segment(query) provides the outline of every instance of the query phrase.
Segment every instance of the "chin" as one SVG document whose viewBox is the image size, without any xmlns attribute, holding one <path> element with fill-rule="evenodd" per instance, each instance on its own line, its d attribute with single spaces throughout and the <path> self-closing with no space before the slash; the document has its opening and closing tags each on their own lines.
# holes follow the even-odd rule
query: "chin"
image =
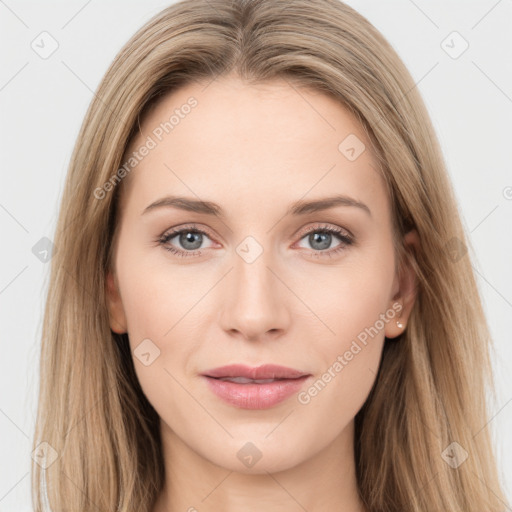
<svg viewBox="0 0 512 512">
<path fill-rule="evenodd" d="M 260 474 L 275 473 L 287 470 L 294 467 L 302 462 L 307 458 L 306 455 L 296 448 L 300 443 L 291 442 L 289 447 L 266 440 L 261 437 L 261 442 L 254 438 L 250 442 L 251 436 L 247 436 L 244 440 L 236 439 L 230 440 L 228 444 L 218 445 L 221 453 L 211 453 L 211 443 L 208 450 L 201 455 L 212 463 L 228 470 L 244 474 Z"/>
</svg>

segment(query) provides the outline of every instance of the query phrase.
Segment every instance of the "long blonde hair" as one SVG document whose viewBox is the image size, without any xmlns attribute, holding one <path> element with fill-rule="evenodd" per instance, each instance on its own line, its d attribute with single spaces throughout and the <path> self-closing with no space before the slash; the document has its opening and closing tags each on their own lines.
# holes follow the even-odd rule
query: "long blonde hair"
<svg viewBox="0 0 512 512">
<path fill-rule="evenodd" d="M 33 447 L 39 455 L 32 464 L 32 498 L 36 512 L 50 510 L 150 512 L 164 481 L 164 468 L 157 414 L 144 395 L 137 380 L 127 338 L 110 331 L 105 290 L 106 274 L 111 265 L 112 240 L 116 233 L 118 203 L 122 183 L 115 183 L 100 197 L 96 191 L 114 178 L 145 111 L 165 94 L 193 80 L 211 80 L 233 72 L 249 84 L 281 78 L 335 97 L 358 118 L 382 167 L 392 203 L 398 261 L 401 267 L 407 257 L 418 277 L 418 295 L 406 330 L 398 339 L 386 342 L 374 388 L 356 417 L 355 450 L 359 492 L 369 511 L 453 512 L 502 512 L 505 504 L 487 425 L 489 415 L 485 391 L 494 389 L 488 353 L 491 341 L 470 261 L 470 250 L 434 129 L 414 81 L 393 48 L 365 18 L 339 0 L 295 0 L 289 3 L 272 0 L 186 0 L 167 7 L 137 32 L 115 58 L 95 94 L 84 121 L 72 156 L 60 208 L 42 334 L 39 401 Z M 400 240 L 411 227 L 418 231 L 422 249 L 412 257 L 406 254 Z"/>
</svg>

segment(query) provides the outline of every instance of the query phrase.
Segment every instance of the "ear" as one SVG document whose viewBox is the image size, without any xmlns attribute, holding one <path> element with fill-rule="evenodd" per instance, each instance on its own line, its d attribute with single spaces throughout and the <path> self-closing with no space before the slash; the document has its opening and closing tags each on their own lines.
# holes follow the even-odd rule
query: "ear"
<svg viewBox="0 0 512 512">
<path fill-rule="evenodd" d="M 390 307 L 395 311 L 397 307 L 396 303 L 400 304 L 401 308 L 395 317 L 386 324 L 385 335 L 388 338 L 394 338 L 402 334 L 406 328 L 408 320 L 416 298 L 417 288 L 417 277 L 414 269 L 406 258 L 403 268 L 399 269 L 399 275 L 395 276 L 394 290 L 397 290 L 390 302 Z M 411 258 L 416 257 L 413 255 L 419 253 L 421 247 L 419 237 L 416 230 L 412 228 L 404 237 L 404 245 L 406 252 L 411 253 Z M 399 327 L 396 322 L 400 322 L 403 326 Z"/>
<path fill-rule="evenodd" d="M 126 318 L 120 295 L 118 286 L 115 278 L 112 272 L 108 271 L 106 278 L 106 296 L 109 313 L 109 317 L 111 330 L 119 334 L 123 334 L 127 332 L 127 325 Z"/>
</svg>

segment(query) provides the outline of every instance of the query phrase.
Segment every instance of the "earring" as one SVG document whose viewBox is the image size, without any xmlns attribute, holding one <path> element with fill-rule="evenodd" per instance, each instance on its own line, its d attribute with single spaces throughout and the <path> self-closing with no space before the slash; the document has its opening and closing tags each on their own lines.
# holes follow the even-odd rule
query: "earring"
<svg viewBox="0 0 512 512">
<path fill-rule="evenodd" d="M 399 313 L 399 317 L 396 322 L 397 327 L 401 329 L 402 327 L 403 329 L 404 325 L 400 320 L 400 315 Z M 401 310 L 403 306 L 401 304 L 400 307 L 401 305 L 400 310 Z M 399 304 L 401 303 L 396 303 Z"/>
</svg>

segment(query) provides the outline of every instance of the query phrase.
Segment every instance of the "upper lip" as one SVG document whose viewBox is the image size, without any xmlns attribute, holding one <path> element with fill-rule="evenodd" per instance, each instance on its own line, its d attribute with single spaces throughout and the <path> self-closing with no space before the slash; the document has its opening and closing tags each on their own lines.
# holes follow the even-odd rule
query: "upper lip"
<svg viewBox="0 0 512 512">
<path fill-rule="evenodd" d="M 266 364 L 256 367 L 251 367 L 240 364 L 234 364 L 230 365 L 219 367 L 205 371 L 202 375 L 215 378 L 234 377 L 242 377 L 255 380 L 260 379 L 288 379 L 299 378 L 308 374 L 299 370 L 272 364 Z"/>
</svg>

